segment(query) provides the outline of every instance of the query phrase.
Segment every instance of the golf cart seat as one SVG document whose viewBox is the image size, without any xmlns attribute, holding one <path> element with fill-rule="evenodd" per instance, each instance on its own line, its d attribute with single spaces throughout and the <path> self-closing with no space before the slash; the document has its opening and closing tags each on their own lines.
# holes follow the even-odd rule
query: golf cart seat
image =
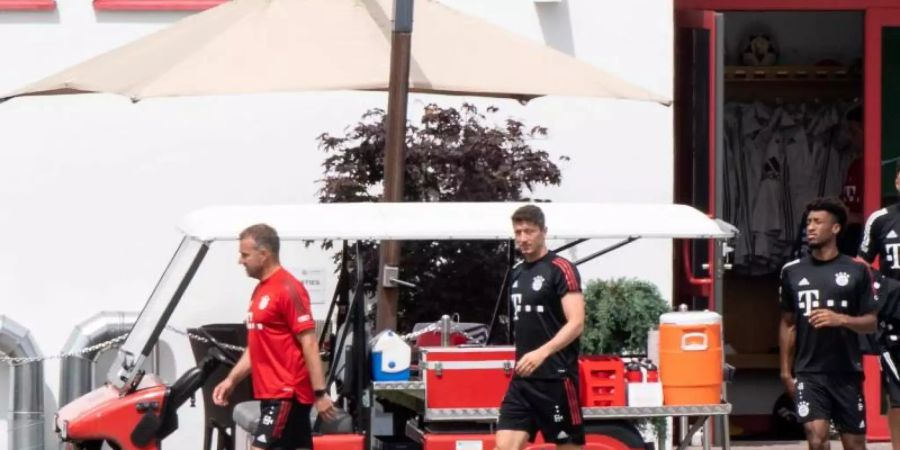
<svg viewBox="0 0 900 450">
<path fill-rule="evenodd" d="M 208 378 L 201 389 L 204 409 L 204 450 L 235 450 L 235 444 L 233 440 L 235 423 L 232 419 L 232 412 L 230 407 L 222 407 L 215 404 L 212 398 L 213 391 L 216 385 L 226 377 L 231 368 L 224 366 L 219 366 Z M 246 325 L 242 323 L 228 323 L 226 324 L 209 324 L 199 327 L 204 331 L 218 341 L 224 343 L 242 347 L 246 346 L 247 338 Z M 232 402 L 241 402 L 252 399 L 252 384 L 250 376 L 237 385 L 232 395 Z M 198 364 L 204 359 L 213 345 L 196 339 L 191 339 L 190 343 L 193 354 Z M 241 352 L 230 349 L 230 356 L 236 360 L 241 357 Z M 199 330 L 193 328 L 188 330 L 191 334 L 196 335 L 200 334 Z M 215 431 L 216 442 L 213 446 L 213 435 Z"/>
<path fill-rule="evenodd" d="M 251 435 L 255 434 L 260 418 L 260 405 L 259 401 L 246 401 L 236 404 L 233 411 L 233 417 L 235 424 Z M 342 409 L 335 407 L 337 414 L 337 418 L 333 421 L 321 421 L 319 430 L 314 429 L 314 433 L 329 434 L 346 434 L 353 433 L 353 428 L 352 417 Z M 314 408 L 310 415 L 311 427 L 315 425 L 316 415 Z"/>
</svg>

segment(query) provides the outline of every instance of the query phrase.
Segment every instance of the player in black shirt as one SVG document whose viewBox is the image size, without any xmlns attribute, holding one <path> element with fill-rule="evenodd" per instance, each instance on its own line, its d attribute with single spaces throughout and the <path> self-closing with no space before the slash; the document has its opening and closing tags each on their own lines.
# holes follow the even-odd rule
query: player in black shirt
<svg viewBox="0 0 900 450">
<path fill-rule="evenodd" d="M 500 450 L 520 450 L 527 442 L 532 442 L 539 429 L 547 443 L 556 443 L 558 449 L 581 449 L 585 442 L 584 429 L 578 395 L 578 366 L 579 340 L 584 324 L 584 298 L 581 290 L 579 272 L 569 261 L 548 251 L 545 242 L 546 230 L 543 212 L 537 206 L 527 205 L 516 210 L 512 217 L 516 243 L 525 260 L 515 267 L 510 278 L 510 301 L 514 316 L 516 357 L 515 373 L 501 406 L 495 447 Z"/>
<path fill-rule="evenodd" d="M 892 427 L 896 416 L 900 416 L 900 365 L 900 313 L 900 282 L 880 274 L 876 278 L 876 285 L 879 298 L 880 308 L 878 314 L 878 328 L 875 337 L 881 353 L 881 365 L 884 383 L 889 397 L 891 410 L 889 414 Z M 896 436 L 893 432 L 892 438 Z"/>
<path fill-rule="evenodd" d="M 870 263 L 874 263 L 877 256 L 879 260 L 879 271 L 892 279 L 900 280 L 900 204 L 895 204 L 875 212 L 868 218 L 864 230 L 863 238 L 858 255 Z M 896 181 L 900 186 L 900 174 Z"/>
<path fill-rule="evenodd" d="M 879 301 L 878 322 L 877 330 L 874 336 L 874 344 L 880 359 L 882 382 L 882 392 L 887 395 L 889 409 L 888 416 L 893 448 L 900 448 L 900 281 L 888 277 L 879 272 L 876 276 L 876 287 Z"/>
<path fill-rule="evenodd" d="M 893 342 L 881 338 L 888 336 L 895 336 L 900 329 L 893 329 L 899 325 L 892 318 L 894 308 L 892 304 L 894 295 L 892 287 L 897 284 L 896 280 L 900 280 L 900 202 L 872 213 L 866 222 L 858 255 L 869 263 L 873 263 L 878 259 L 879 271 L 888 281 L 878 281 L 882 288 L 879 289 L 880 296 L 884 301 L 879 317 L 879 344 L 881 356 L 881 370 L 883 391 L 887 392 L 890 400 L 889 423 L 894 448 L 900 448 L 900 382 L 892 372 L 893 362 L 900 362 L 900 348 Z M 895 187 L 900 193 L 900 170 L 895 178 Z M 884 311 L 886 307 L 890 311 Z"/>
<path fill-rule="evenodd" d="M 876 296 L 869 268 L 864 262 L 839 253 L 836 240 L 847 219 L 847 210 L 838 199 L 816 199 L 808 207 L 807 237 L 810 249 L 809 255 L 786 264 L 782 270 L 780 291 L 782 314 L 779 335 L 782 382 L 797 403 L 797 413 L 804 426 L 810 450 L 828 449 L 829 420 L 833 420 L 839 431 L 845 449 L 865 449 L 865 409 L 862 391 L 862 356 L 858 334 L 874 332 L 876 327 Z"/>
</svg>

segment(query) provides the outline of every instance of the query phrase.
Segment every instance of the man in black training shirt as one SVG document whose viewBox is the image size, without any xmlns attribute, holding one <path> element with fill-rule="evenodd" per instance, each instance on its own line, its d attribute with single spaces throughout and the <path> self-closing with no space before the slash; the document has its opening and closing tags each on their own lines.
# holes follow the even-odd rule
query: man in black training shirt
<svg viewBox="0 0 900 450">
<path fill-rule="evenodd" d="M 894 375 L 892 368 L 899 361 L 900 349 L 895 341 L 888 341 L 882 338 L 889 336 L 896 336 L 900 329 L 896 329 L 898 323 L 893 317 L 895 308 L 892 303 L 896 295 L 886 296 L 888 292 L 894 293 L 892 288 L 900 279 L 900 202 L 873 212 L 866 221 L 862 240 L 859 251 L 859 256 L 871 264 L 878 258 L 879 270 L 886 281 L 879 280 L 879 293 L 883 303 L 882 310 L 879 314 L 879 339 L 881 358 L 882 390 L 888 394 L 890 403 L 888 417 L 893 447 L 900 450 L 900 381 Z M 895 177 L 895 187 L 900 193 L 900 170 Z"/>
<path fill-rule="evenodd" d="M 873 212 L 867 220 L 864 229 L 863 237 L 859 251 L 859 256 L 870 263 L 874 263 L 877 256 L 879 260 L 879 271 L 886 276 L 896 280 L 900 280 L 900 202 Z M 895 177 L 895 187 L 900 193 L 900 170 Z"/>
<path fill-rule="evenodd" d="M 838 253 L 836 239 L 847 219 L 847 210 L 838 199 L 816 199 L 808 207 L 807 232 L 810 254 L 786 264 L 782 270 L 780 292 L 782 313 L 779 336 L 782 382 L 797 404 L 797 414 L 803 423 L 810 450 L 828 449 L 829 420 L 833 420 L 839 432 L 845 449 L 865 449 L 865 408 L 862 390 L 862 356 L 857 333 L 872 333 L 876 327 L 876 299 L 872 277 L 865 262 Z"/>
<path fill-rule="evenodd" d="M 888 416 L 893 448 L 900 448 L 900 365 L 900 311 L 900 282 L 879 273 L 876 277 L 876 286 L 879 300 L 878 329 L 875 335 L 876 344 L 880 357 L 882 380 L 882 392 L 887 395 L 889 409 Z"/>
<path fill-rule="evenodd" d="M 533 442 L 539 429 L 545 441 L 556 444 L 558 449 L 581 449 L 585 442 L 584 429 L 578 397 L 578 365 L 579 341 L 584 322 L 584 299 L 580 285 L 580 276 L 576 268 L 567 260 L 549 251 L 545 245 L 546 229 L 543 212 L 537 206 L 527 205 L 516 210 L 512 217 L 516 243 L 525 260 L 515 267 L 510 278 L 510 298 L 515 326 L 516 368 L 515 373 L 501 406 L 496 439 L 496 450 L 520 450 L 528 442 Z"/>
</svg>

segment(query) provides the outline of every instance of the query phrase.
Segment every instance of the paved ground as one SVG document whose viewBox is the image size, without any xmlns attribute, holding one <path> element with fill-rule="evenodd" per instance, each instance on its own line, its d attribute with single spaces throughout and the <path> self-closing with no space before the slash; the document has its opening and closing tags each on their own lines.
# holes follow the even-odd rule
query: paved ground
<svg viewBox="0 0 900 450">
<path fill-rule="evenodd" d="M 807 450 L 807 446 L 805 442 L 798 441 L 794 442 L 790 441 L 773 442 L 761 441 L 732 441 L 731 448 L 737 450 L 743 449 L 752 450 Z M 871 443 L 867 445 L 867 450 L 891 450 L 890 443 Z M 831 441 L 831 450 L 841 450 L 842 448 L 839 441 Z M 692 450 L 702 450 L 702 447 L 688 447 Z"/>
</svg>

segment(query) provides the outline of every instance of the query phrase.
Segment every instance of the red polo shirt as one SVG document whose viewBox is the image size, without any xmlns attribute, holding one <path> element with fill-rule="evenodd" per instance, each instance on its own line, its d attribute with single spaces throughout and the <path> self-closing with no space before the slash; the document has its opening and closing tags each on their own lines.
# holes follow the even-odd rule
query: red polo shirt
<svg viewBox="0 0 900 450">
<path fill-rule="evenodd" d="M 300 345 L 295 336 L 303 331 L 316 328 L 311 312 L 309 296 L 303 284 L 284 269 L 280 267 L 274 274 L 259 283 L 253 292 L 247 319 L 248 337 L 254 394 L 257 399 L 279 399 L 295 397 L 299 403 L 310 404 L 314 403 L 313 389 Z"/>
</svg>

